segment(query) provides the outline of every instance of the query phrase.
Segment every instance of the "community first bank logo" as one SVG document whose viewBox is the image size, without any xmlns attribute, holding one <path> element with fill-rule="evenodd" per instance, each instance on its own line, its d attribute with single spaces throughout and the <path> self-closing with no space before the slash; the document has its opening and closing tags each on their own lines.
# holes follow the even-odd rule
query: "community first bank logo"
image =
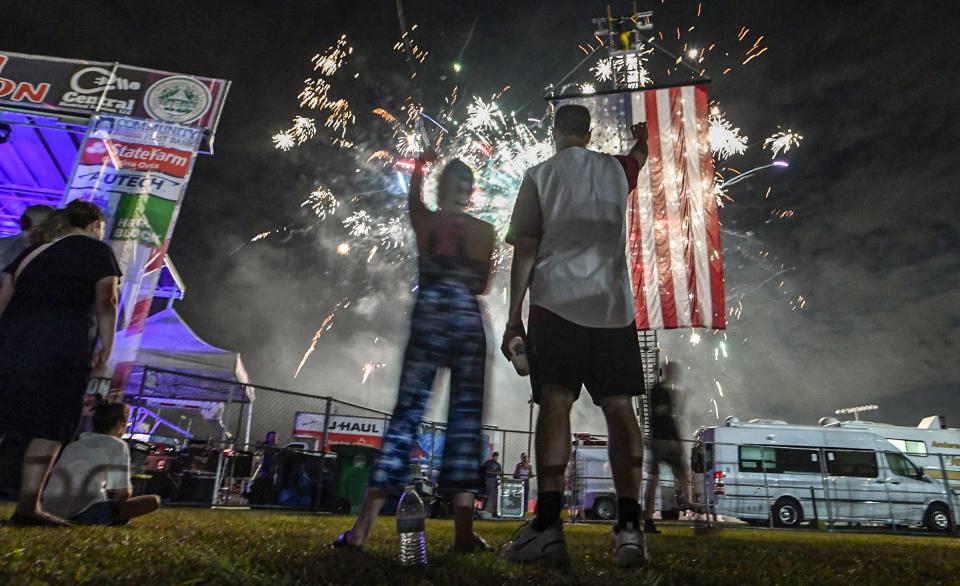
<svg viewBox="0 0 960 586">
<path fill-rule="evenodd" d="M 187 124 L 200 118 L 209 111 L 212 100 L 209 89 L 197 79 L 187 76 L 174 76 L 165 78 L 153 84 L 147 91 L 144 98 L 144 106 L 150 116 L 156 119 L 172 123 Z"/>
</svg>

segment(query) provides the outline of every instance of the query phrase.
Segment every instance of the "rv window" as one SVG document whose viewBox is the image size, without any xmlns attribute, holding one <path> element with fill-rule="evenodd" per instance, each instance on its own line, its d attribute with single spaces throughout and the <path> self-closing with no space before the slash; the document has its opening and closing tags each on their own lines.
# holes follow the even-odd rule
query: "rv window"
<svg viewBox="0 0 960 586">
<path fill-rule="evenodd" d="M 778 473 L 777 466 L 776 454 L 773 448 L 757 446 L 741 446 L 739 449 L 739 470 L 742 472 L 757 472 Z"/>
<path fill-rule="evenodd" d="M 776 448 L 776 459 L 779 472 L 804 473 L 820 473 L 819 453 L 816 449 L 796 448 Z"/>
<path fill-rule="evenodd" d="M 927 456 L 928 453 L 925 442 L 914 440 L 892 439 L 888 438 L 886 439 L 901 451 L 909 455 L 920 456 Z"/>
<path fill-rule="evenodd" d="M 827 450 L 827 468 L 830 475 L 837 476 L 873 478 L 878 477 L 878 468 L 875 451 L 836 450 Z"/>
<path fill-rule="evenodd" d="M 894 475 L 912 478 L 920 478 L 920 473 L 916 466 L 904 456 L 898 453 L 889 452 L 885 453 L 887 463 Z"/>
</svg>

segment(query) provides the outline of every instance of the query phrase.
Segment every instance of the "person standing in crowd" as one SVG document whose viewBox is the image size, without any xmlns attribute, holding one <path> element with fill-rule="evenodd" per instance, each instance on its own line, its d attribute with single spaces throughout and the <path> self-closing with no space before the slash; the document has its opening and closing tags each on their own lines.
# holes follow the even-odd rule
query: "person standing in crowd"
<svg viewBox="0 0 960 586">
<path fill-rule="evenodd" d="M 676 401 L 673 396 L 676 391 L 680 370 L 679 365 L 667 362 L 661 366 L 659 382 L 651 389 L 649 400 L 650 405 L 651 455 L 647 462 L 647 481 L 644 495 L 645 517 L 644 532 L 649 533 L 659 533 L 653 518 L 654 507 L 659 480 L 660 464 L 666 464 L 671 468 L 676 484 L 675 488 L 679 495 L 681 508 L 689 506 L 691 489 L 690 474 L 684 456 L 684 452 L 676 422 Z"/>
<path fill-rule="evenodd" d="M 523 485 L 523 492 L 524 498 L 523 503 L 523 513 L 526 514 L 529 500 L 529 481 L 532 475 L 532 469 L 529 463 L 527 453 L 521 453 L 520 460 L 514 470 L 513 477 L 522 481 Z"/>
<path fill-rule="evenodd" d="M 634 304 L 626 255 L 626 213 L 628 196 L 647 157 L 647 130 L 643 122 L 630 128 L 635 142 L 628 155 L 615 157 L 585 149 L 591 138 L 591 115 L 584 106 L 564 105 L 555 112 L 553 132 L 557 153 L 547 161 L 528 169 L 520 186 L 506 242 L 514 245 L 508 318 L 501 348 L 509 360 L 511 339 L 525 338 L 534 401 L 539 405 L 536 433 L 538 492 L 536 518 L 522 527 L 500 554 L 506 561 L 564 563 L 568 560 L 560 518 L 565 470 L 571 451 L 570 411 L 585 385 L 595 404 L 600 406 L 607 422 L 610 460 L 618 502 L 618 520 L 612 532 L 614 562 L 620 565 L 647 563 L 646 541 L 640 527 L 640 492 L 643 452 L 642 438 L 631 400 L 644 392 L 642 366 L 635 321 Z M 530 289 L 529 332 L 525 331 L 522 319 L 523 300 Z"/>
<path fill-rule="evenodd" d="M 485 509 L 492 514 L 495 514 L 497 510 L 497 496 L 498 480 L 502 472 L 502 467 L 499 461 L 499 452 L 493 452 L 490 458 L 484 462 L 482 466 L 484 475 L 485 489 Z"/>
<path fill-rule="evenodd" d="M 122 438 L 128 425 L 128 407 L 121 403 L 110 403 L 102 400 L 94 407 L 92 419 L 92 432 L 82 433 L 78 441 L 67 444 L 50 474 L 42 499 L 43 510 L 78 525 L 121 525 L 134 518 L 156 511 L 161 504 L 157 495 L 132 496 L 129 446 Z"/>
<path fill-rule="evenodd" d="M 117 286 L 121 273 L 111 248 L 103 243 L 104 219 L 100 209 L 88 202 L 74 201 L 49 217 L 41 228 L 51 241 L 26 250 L 11 264 L 3 269 L 0 291 L 0 421 L 0 433 L 16 435 L 27 444 L 23 465 L 20 496 L 11 520 L 14 525 L 61 525 L 65 520 L 42 512 L 40 502 L 41 492 L 62 444 L 73 439 L 80 423 L 83 399 L 91 373 L 102 372 L 111 354 L 117 317 Z"/>
<path fill-rule="evenodd" d="M 439 482 L 440 489 L 452 493 L 455 527 L 455 551 L 472 551 L 477 544 L 472 528 L 475 493 L 482 488 L 481 470 L 482 444 L 481 426 L 486 372 L 486 338 L 477 296 L 486 292 L 493 265 L 495 234 L 493 226 L 466 213 L 473 190 L 473 172 L 467 165 L 455 158 L 445 166 L 438 180 L 438 211 L 430 211 L 423 202 L 421 194 L 425 163 L 435 160 L 435 154 L 426 153 L 417 159 L 411 180 L 408 201 L 410 218 L 418 242 L 419 284 L 411 321 L 411 330 L 403 361 L 397 401 L 377 459 L 373 467 L 361 511 L 352 528 L 339 536 L 333 545 L 341 547 L 361 547 L 388 495 L 401 493 L 408 480 L 408 466 L 411 453 L 438 368 L 449 367 L 451 385 L 447 429 Z"/>
<path fill-rule="evenodd" d="M 21 233 L 0 239 L 0 268 L 8 266 L 25 250 L 32 244 L 33 232 L 35 228 L 39 226 L 55 211 L 53 207 L 45 205 L 31 205 L 26 208 L 20 218 Z"/>
</svg>

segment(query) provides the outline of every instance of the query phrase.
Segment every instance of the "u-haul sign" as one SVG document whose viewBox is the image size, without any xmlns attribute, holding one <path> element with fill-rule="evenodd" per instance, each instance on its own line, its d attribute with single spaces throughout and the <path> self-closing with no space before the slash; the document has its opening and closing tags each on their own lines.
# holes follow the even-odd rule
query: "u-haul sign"
<svg viewBox="0 0 960 586">
<path fill-rule="evenodd" d="M 361 445 L 379 448 L 385 431 L 386 421 L 381 418 L 359 417 L 332 415 L 326 428 L 328 445 L 346 444 L 353 445 Z M 310 438 L 322 441 L 325 425 L 325 416 L 321 414 L 308 412 L 296 412 L 293 435 L 299 438 Z"/>
</svg>

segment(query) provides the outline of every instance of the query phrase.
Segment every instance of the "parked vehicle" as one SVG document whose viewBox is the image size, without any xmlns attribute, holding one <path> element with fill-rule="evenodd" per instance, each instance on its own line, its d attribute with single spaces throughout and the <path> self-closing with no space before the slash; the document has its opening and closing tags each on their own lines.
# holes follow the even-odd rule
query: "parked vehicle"
<svg viewBox="0 0 960 586">
<path fill-rule="evenodd" d="M 774 420 L 755 420 L 745 424 L 730 416 L 724 426 L 702 428 L 696 433 L 691 458 L 697 502 L 707 502 L 712 513 L 741 519 L 751 523 L 793 528 L 812 520 L 853 523 L 878 523 L 907 526 L 921 526 L 932 532 L 951 533 L 957 520 L 953 494 L 948 494 L 942 481 L 934 481 L 887 439 L 875 433 L 838 426 L 802 426 Z"/>
<path fill-rule="evenodd" d="M 820 426 L 831 428 L 840 428 L 868 432 L 884 438 L 916 464 L 932 479 L 942 481 L 944 477 L 948 479 L 955 497 L 960 495 L 960 429 L 947 428 L 942 416 L 934 415 L 924 418 L 917 427 L 900 426 L 864 421 L 845 421 L 841 422 L 829 417 L 820 419 Z"/>
<path fill-rule="evenodd" d="M 617 515 L 617 497 L 615 492 L 605 439 L 578 434 L 573 443 L 570 462 L 567 467 L 567 503 L 581 518 L 601 520 L 614 520 Z M 673 474 L 668 466 L 661 466 L 659 488 L 655 504 L 655 510 L 660 512 L 663 519 L 678 519 L 680 513 Z M 645 449 L 644 462 L 650 457 L 649 451 Z M 647 476 L 644 468 L 643 477 L 645 487 Z"/>
</svg>

